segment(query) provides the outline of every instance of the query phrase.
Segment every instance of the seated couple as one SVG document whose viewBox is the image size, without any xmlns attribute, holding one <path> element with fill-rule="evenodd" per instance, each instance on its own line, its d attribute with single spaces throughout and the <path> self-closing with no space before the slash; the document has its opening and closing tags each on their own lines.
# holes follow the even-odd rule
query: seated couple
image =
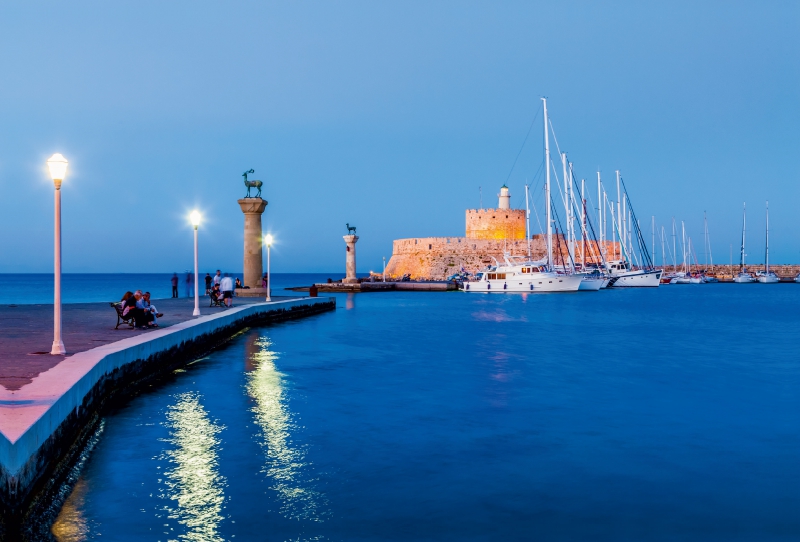
<svg viewBox="0 0 800 542">
<path fill-rule="evenodd" d="M 150 304 L 150 292 L 142 293 L 140 289 L 134 292 L 127 291 L 124 295 L 121 301 L 123 308 L 123 316 L 132 315 L 136 329 L 145 329 L 158 327 L 157 319 L 163 316 L 163 313 L 159 313 L 155 307 Z"/>
</svg>

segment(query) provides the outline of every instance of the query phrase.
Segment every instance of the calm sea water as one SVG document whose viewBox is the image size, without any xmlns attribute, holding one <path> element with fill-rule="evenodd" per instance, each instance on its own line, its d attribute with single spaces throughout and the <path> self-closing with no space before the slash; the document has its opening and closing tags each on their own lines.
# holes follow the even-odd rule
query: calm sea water
<svg viewBox="0 0 800 542">
<path fill-rule="evenodd" d="M 111 413 L 52 531 L 62 540 L 335 540 L 796 540 L 800 533 L 800 363 L 796 352 L 800 285 L 703 285 L 556 295 L 433 293 L 373 293 L 339 297 L 336 312 L 249 331 Z"/>
<path fill-rule="evenodd" d="M 150 291 L 154 299 L 172 297 L 171 282 L 172 273 L 156 273 L 152 274 L 62 274 L 62 302 L 67 303 L 118 301 L 127 290 L 135 290 Z M 49 274 L 0 274 L 0 281 L 4 284 L 14 284 L 13 288 L 0 288 L 0 304 L 53 304 L 53 273 Z M 274 290 L 297 286 L 307 286 L 315 282 L 325 282 L 329 276 L 336 281 L 342 277 L 342 273 L 324 274 L 305 274 L 271 273 Z M 193 297 L 193 284 L 187 291 L 184 273 L 179 273 L 179 297 Z M 204 288 L 205 271 L 200 276 L 200 286 Z M 231 273 L 232 277 L 243 277 L 242 273 Z"/>
</svg>

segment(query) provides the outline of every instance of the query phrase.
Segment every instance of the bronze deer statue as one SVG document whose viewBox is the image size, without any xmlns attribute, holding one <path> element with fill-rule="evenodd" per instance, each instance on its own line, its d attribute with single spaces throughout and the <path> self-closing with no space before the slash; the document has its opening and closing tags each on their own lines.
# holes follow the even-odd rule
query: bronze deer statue
<svg viewBox="0 0 800 542">
<path fill-rule="evenodd" d="M 244 183 L 247 188 L 247 193 L 245 197 L 250 198 L 251 197 L 250 192 L 251 188 L 256 188 L 257 190 L 256 198 L 261 198 L 261 188 L 263 184 L 261 180 L 248 180 L 247 178 L 248 174 L 254 173 L 254 169 L 251 169 L 243 173 Z"/>
<path fill-rule="evenodd" d="M 346 225 L 348 231 L 348 235 L 355 235 L 356 233 L 356 227 L 354 226 L 351 227 L 348 222 Z"/>
</svg>

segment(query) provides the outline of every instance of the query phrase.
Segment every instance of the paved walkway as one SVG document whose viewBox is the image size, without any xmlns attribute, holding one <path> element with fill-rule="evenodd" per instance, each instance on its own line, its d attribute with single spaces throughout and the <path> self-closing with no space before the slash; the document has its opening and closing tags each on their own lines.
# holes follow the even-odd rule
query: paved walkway
<svg viewBox="0 0 800 542">
<path fill-rule="evenodd" d="M 126 338 L 152 332 L 148 330 L 134 330 L 125 325 L 115 330 L 117 319 L 114 309 L 106 303 L 64 304 L 62 315 L 62 329 L 63 339 L 67 352 L 67 356 L 55 356 L 49 355 L 53 339 L 53 305 L 0 305 L 0 385 L 9 390 L 16 390 L 28 384 L 39 374 L 50 369 L 71 355 Z M 195 305 L 192 298 L 152 300 L 153 305 L 165 316 L 157 321 L 161 327 L 168 327 L 193 318 L 192 313 Z M 208 297 L 201 299 L 200 306 L 201 314 L 206 315 L 227 310 L 223 308 L 210 308 Z M 234 306 L 263 302 L 263 298 L 234 298 Z M 296 298 L 273 296 L 276 301 Z"/>
</svg>

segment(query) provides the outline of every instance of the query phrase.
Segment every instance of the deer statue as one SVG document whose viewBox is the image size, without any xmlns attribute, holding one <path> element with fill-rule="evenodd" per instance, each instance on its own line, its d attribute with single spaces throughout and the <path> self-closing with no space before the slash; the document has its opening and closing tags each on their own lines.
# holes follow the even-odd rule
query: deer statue
<svg viewBox="0 0 800 542">
<path fill-rule="evenodd" d="M 243 175 L 244 179 L 244 183 L 247 188 L 247 193 L 246 198 L 251 198 L 250 192 L 251 188 L 256 188 L 257 190 L 256 198 L 261 198 L 261 188 L 263 184 L 261 180 L 248 180 L 247 175 L 254 173 L 254 169 L 249 170 L 244 172 Z"/>
<path fill-rule="evenodd" d="M 356 227 L 354 226 L 350 226 L 349 223 L 346 223 L 346 226 L 348 231 L 348 235 L 355 235 L 356 233 Z"/>
</svg>

